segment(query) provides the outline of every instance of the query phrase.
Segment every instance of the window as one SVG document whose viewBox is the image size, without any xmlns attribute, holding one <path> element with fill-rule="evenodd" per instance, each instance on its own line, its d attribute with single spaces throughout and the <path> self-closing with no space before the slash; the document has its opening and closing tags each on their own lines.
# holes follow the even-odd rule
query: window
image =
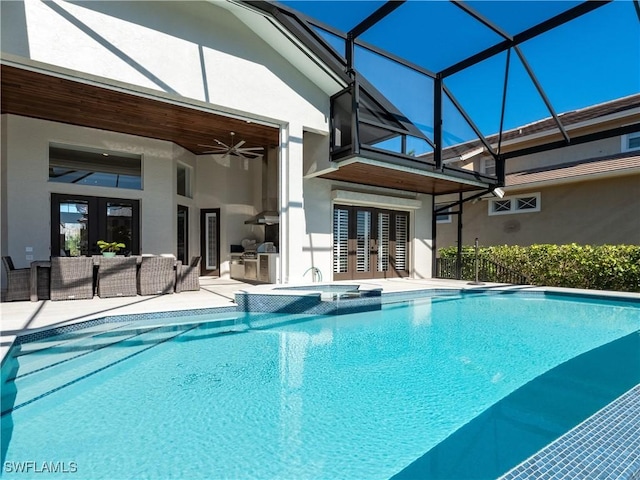
<svg viewBox="0 0 640 480">
<path fill-rule="evenodd" d="M 517 195 L 518 196 L 505 197 L 501 199 L 490 199 L 488 205 L 489 210 L 488 215 L 496 215 L 520 213 L 536 212 L 540 212 L 540 193 L 533 193 L 535 194 Z"/>
<path fill-rule="evenodd" d="M 483 158 L 481 161 L 481 173 L 486 174 L 484 175 L 495 176 L 496 174 L 496 166 L 495 159 L 493 158 Z"/>
<path fill-rule="evenodd" d="M 49 181 L 61 183 L 142 190 L 141 156 L 118 153 L 91 151 L 53 145 L 49 146 Z"/>
<path fill-rule="evenodd" d="M 636 132 L 628 134 L 622 136 L 622 150 L 623 152 L 635 150 L 640 150 L 640 132 Z"/>
<path fill-rule="evenodd" d="M 180 163 L 177 163 L 177 194 L 185 197 L 192 198 L 191 187 L 191 167 Z"/>
<path fill-rule="evenodd" d="M 436 223 L 452 223 L 451 207 L 448 207 L 447 209 L 437 214 L 436 215 Z M 436 209 L 443 207 L 445 205 L 435 205 Z"/>
</svg>

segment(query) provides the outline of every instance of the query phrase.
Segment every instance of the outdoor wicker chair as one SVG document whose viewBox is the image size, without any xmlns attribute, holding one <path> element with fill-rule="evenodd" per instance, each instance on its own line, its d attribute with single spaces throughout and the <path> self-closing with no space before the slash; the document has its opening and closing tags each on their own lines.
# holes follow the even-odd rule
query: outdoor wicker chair
<svg viewBox="0 0 640 480">
<path fill-rule="evenodd" d="M 89 299 L 93 297 L 93 260 L 89 257 L 52 257 L 51 262 L 51 283 L 50 296 L 52 301 L 62 300 L 85 299 Z"/>
<path fill-rule="evenodd" d="M 50 267 L 37 267 L 37 296 L 38 300 L 50 299 Z"/>
<path fill-rule="evenodd" d="M 147 257 L 143 256 L 141 260 L 140 269 L 138 273 L 137 284 L 138 294 L 143 295 L 172 294 L 174 290 L 176 275 L 174 267 L 175 259 L 171 257 L 159 257 L 161 256 Z"/>
<path fill-rule="evenodd" d="M 177 271 L 176 293 L 184 291 L 196 291 L 200 289 L 199 279 L 200 271 L 200 266 L 201 256 L 193 256 L 189 264 L 188 265 L 182 264 Z"/>
<path fill-rule="evenodd" d="M 7 286 L 6 301 L 23 300 L 30 300 L 30 268 L 15 269 L 14 265 L 10 256 L 3 256 L 2 260 L 7 276 Z"/>
<path fill-rule="evenodd" d="M 100 258 L 97 281 L 97 293 L 99 297 L 104 298 L 126 296 L 137 296 L 137 285 L 136 281 L 137 277 L 137 266 L 135 257 L 128 257 L 119 256 L 111 258 Z"/>
</svg>

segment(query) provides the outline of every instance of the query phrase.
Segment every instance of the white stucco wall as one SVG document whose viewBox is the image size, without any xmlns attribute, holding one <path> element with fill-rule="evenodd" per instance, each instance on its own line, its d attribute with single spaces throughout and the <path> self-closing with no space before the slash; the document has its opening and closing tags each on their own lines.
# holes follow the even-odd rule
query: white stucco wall
<svg viewBox="0 0 640 480">
<path fill-rule="evenodd" d="M 428 195 L 404 193 L 381 188 L 358 186 L 346 183 L 317 178 L 312 178 L 304 180 L 305 230 L 303 235 L 304 241 L 300 265 L 306 282 L 311 280 L 311 273 L 307 271 L 312 266 L 319 269 L 325 282 L 333 279 L 332 251 L 333 247 L 333 207 L 334 203 L 375 206 L 410 212 L 410 231 L 412 260 L 410 275 L 415 278 L 431 278 L 432 251 L 431 228 L 432 197 Z M 336 190 L 351 192 L 349 201 L 334 201 L 334 194 Z M 420 208 L 408 208 L 409 203 L 413 207 L 420 204 Z"/>
<path fill-rule="evenodd" d="M 328 181 L 302 178 L 312 170 L 328 166 L 328 136 L 329 94 L 293 66 L 229 11 L 209 2 L 76 2 L 26 0 L 2 3 L 2 29 L 0 43 L 5 59 L 83 79 L 167 98 L 280 126 L 279 205 L 281 212 L 280 237 L 282 276 L 284 282 L 300 281 L 311 266 L 320 268 L 325 279 L 331 278 L 331 189 Z M 3 140 L 7 153 L 2 158 L 12 185 L 7 189 L 6 244 L 2 249 L 16 258 L 18 266 L 25 266 L 24 246 L 32 242 L 34 259 L 49 257 L 49 193 L 69 193 L 71 187 L 76 194 L 141 199 L 141 244 L 144 252 L 175 252 L 177 203 L 190 207 L 189 255 L 199 252 L 199 208 L 221 208 L 221 274 L 228 273 L 229 245 L 247 238 L 263 239 L 264 227 L 244 226 L 245 219 L 261 210 L 260 168 L 255 164 L 209 156 L 196 157 L 171 143 L 11 116 Z M 49 141 L 143 154 L 144 191 L 96 189 L 47 182 Z M 430 276 L 430 254 L 426 254 L 430 232 L 430 206 L 412 214 L 415 252 L 414 273 L 418 277 Z M 176 195 L 175 166 L 178 161 L 194 168 L 194 194 L 192 199 Z M 33 192 L 29 216 L 19 212 L 26 192 Z M 303 147 L 305 134 L 308 142 L 306 154 Z"/>
<path fill-rule="evenodd" d="M 329 97 L 317 87 L 231 13 L 213 3 L 170 1 L 77 2 L 25 0 L 27 1 L 3 2 L 1 39 L 2 52 L 78 72 L 79 76 L 87 74 L 165 93 L 171 96 L 205 102 L 228 111 L 268 118 L 282 124 L 295 119 L 308 127 L 323 131 L 327 129 Z"/>
<path fill-rule="evenodd" d="M 260 203 L 261 195 L 260 184 L 261 166 L 259 161 L 253 162 L 231 157 L 224 157 L 216 155 L 197 156 L 197 171 L 195 183 L 196 194 L 195 199 L 195 205 L 198 209 L 192 216 L 199 233 L 199 209 L 207 209 L 220 208 L 220 236 L 221 276 L 228 278 L 229 274 L 230 244 L 241 244 L 242 239 L 247 238 L 262 241 L 264 237 L 264 227 L 245 225 L 244 221 L 256 213 Z M 200 234 L 195 237 L 196 245 L 192 245 L 193 251 L 200 251 Z"/>
<path fill-rule="evenodd" d="M 413 259 L 414 260 L 412 277 L 420 279 L 432 277 L 432 250 L 433 246 L 432 235 L 432 223 L 433 197 L 429 195 L 425 195 L 419 194 L 416 199 L 422 201 L 422 208 L 414 211 L 413 218 Z"/>
<path fill-rule="evenodd" d="M 7 239 L 2 248 L 2 252 L 12 256 L 17 267 L 25 267 L 29 265 L 24 248 L 33 247 L 33 259 L 47 259 L 50 255 L 50 193 L 58 193 L 140 200 L 141 248 L 143 252 L 156 253 L 175 253 L 176 221 L 174 144 L 157 140 L 11 115 L 4 118 L 2 166 L 9 181 L 3 187 L 3 195 L 7 196 L 2 208 L 6 213 L 7 228 L 2 230 Z M 143 190 L 135 190 L 48 182 L 49 143 L 143 155 Z"/>
</svg>

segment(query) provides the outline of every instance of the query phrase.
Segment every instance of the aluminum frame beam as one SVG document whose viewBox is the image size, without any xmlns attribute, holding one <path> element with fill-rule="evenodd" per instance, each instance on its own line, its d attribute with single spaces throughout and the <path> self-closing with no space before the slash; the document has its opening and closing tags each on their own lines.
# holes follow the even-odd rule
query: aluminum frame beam
<svg viewBox="0 0 640 480">
<path fill-rule="evenodd" d="M 588 0 L 572 8 L 515 35 L 510 40 L 506 39 L 498 44 L 492 46 L 439 72 L 442 77 L 445 78 L 483 61 L 514 46 L 521 44 L 570 21 L 605 5 L 614 0 Z"/>
</svg>

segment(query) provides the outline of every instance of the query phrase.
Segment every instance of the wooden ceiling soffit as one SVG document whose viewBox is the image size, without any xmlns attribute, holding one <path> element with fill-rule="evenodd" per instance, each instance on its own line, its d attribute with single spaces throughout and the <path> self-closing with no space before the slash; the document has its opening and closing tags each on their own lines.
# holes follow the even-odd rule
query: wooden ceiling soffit
<svg viewBox="0 0 640 480">
<path fill-rule="evenodd" d="M 1 112 L 35 118 L 174 142 L 197 155 L 210 149 L 199 145 L 214 144 L 215 138 L 227 144 L 231 139 L 230 132 L 235 132 L 235 141 L 245 140 L 244 147 L 270 147 L 279 145 L 279 129 L 274 127 L 147 98 L 6 65 L 2 65 L 0 69 L 1 83 Z"/>
<path fill-rule="evenodd" d="M 482 187 L 457 181 L 453 178 L 447 179 L 416 173 L 359 162 L 355 162 L 340 167 L 339 169 L 319 176 L 321 178 L 358 184 L 435 195 L 482 190 Z"/>
</svg>

